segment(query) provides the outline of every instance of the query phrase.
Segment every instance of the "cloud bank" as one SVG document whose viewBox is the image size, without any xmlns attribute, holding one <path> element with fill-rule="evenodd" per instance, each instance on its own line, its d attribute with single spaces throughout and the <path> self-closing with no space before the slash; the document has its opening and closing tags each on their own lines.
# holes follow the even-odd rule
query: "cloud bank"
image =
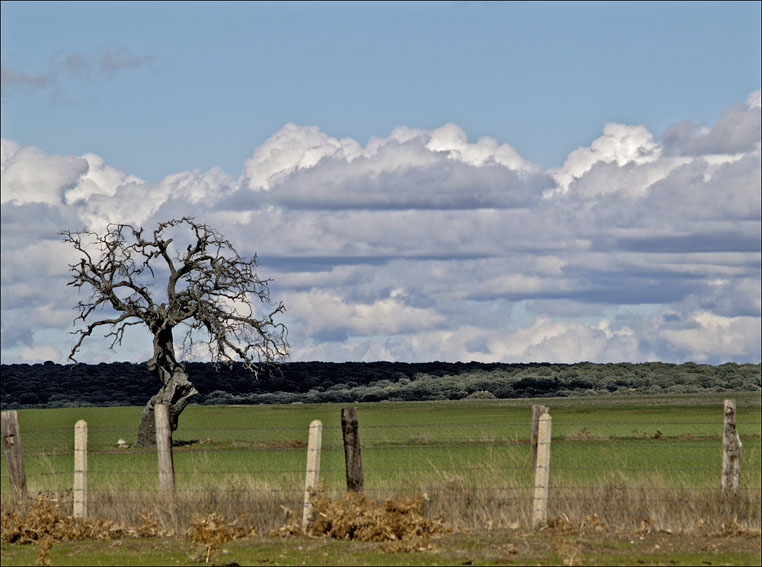
<svg viewBox="0 0 762 567">
<path fill-rule="evenodd" d="M 760 360 L 760 90 L 741 103 L 732 104 L 711 127 L 680 121 L 656 136 L 641 125 L 607 123 L 590 146 L 572 150 L 562 166 L 548 171 L 522 158 L 514 146 L 489 138 L 470 141 L 465 130 L 451 123 L 430 131 L 400 127 L 363 145 L 353 139 L 336 139 L 315 126 L 285 125 L 254 151 L 237 176 L 218 169 L 183 171 L 152 184 L 110 165 L 97 155 L 49 155 L 37 148 L 2 139 L 2 362 L 65 360 L 77 296 L 69 286 L 67 264 L 76 260 L 56 236 L 59 229 L 103 229 L 110 221 L 148 225 L 187 214 L 218 228 L 245 254 L 259 253 L 262 275 L 273 278 L 271 293 L 286 304 L 293 360 L 507 361 L 597 362 L 654 360 L 712 362 Z M 150 338 L 136 330 L 118 353 L 108 352 L 105 342 L 91 337 L 82 360 L 146 360 L 150 355 Z"/>
</svg>

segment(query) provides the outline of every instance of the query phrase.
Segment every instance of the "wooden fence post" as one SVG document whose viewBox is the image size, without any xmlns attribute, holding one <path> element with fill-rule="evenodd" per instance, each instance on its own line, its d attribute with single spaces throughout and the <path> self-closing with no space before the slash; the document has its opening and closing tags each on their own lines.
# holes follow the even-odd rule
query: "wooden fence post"
<svg viewBox="0 0 762 567">
<path fill-rule="evenodd" d="M 154 408 L 155 420 L 159 483 L 161 492 L 173 502 L 175 491 L 175 484 L 172 449 L 172 436 L 169 419 L 169 405 L 165 404 L 156 404 Z"/>
<path fill-rule="evenodd" d="M 538 429 L 540 416 L 549 413 L 549 408 L 542 405 L 532 405 L 531 430 L 532 461 L 533 471 L 536 466 L 537 462 Z"/>
<path fill-rule="evenodd" d="M 27 496 L 26 478 L 21 443 L 20 431 L 18 424 L 17 410 L 2 411 L 1 417 L 2 443 L 10 480 L 13 489 L 14 497 L 19 501 L 24 502 Z"/>
<path fill-rule="evenodd" d="M 537 461 L 534 471 L 534 491 L 533 500 L 532 523 L 533 528 L 537 528 L 543 526 L 547 523 L 547 512 L 549 481 L 550 450 L 551 436 L 551 416 L 547 413 L 539 416 L 538 425 Z"/>
<path fill-rule="evenodd" d="M 341 415 L 341 419 L 345 456 L 347 490 L 352 491 L 362 491 L 364 487 L 364 481 L 362 464 L 361 449 L 359 437 L 359 427 L 357 415 L 357 411 L 355 407 L 342 408 Z"/>
<path fill-rule="evenodd" d="M 307 454 L 307 460 L 302 525 L 303 531 L 307 531 L 312 519 L 312 497 L 319 485 L 320 459 L 322 440 L 322 421 L 315 420 L 310 424 Z"/>
<path fill-rule="evenodd" d="M 724 403 L 723 435 L 722 450 L 722 466 L 721 487 L 723 491 L 737 492 L 740 485 L 741 459 L 742 444 L 736 428 L 736 400 L 726 399 Z"/>
<path fill-rule="evenodd" d="M 79 420 L 75 425 L 74 460 L 73 512 L 74 518 L 87 518 L 87 476 L 88 466 L 87 457 L 88 429 L 87 422 L 83 420 Z"/>
</svg>

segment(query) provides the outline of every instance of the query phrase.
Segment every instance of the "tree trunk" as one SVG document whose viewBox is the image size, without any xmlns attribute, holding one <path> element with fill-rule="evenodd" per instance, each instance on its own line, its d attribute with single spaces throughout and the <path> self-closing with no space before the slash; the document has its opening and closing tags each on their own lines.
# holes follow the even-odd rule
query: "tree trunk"
<svg viewBox="0 0 762 567">
<path fill-rule="evenodd" d="M 154 356 L 147 364 L 148 369 L 160 378 L 163 385 L 159 392 L 151 398 L 142 412 L 135 447 L 156 447 L 156 437 L 154 409 L 155 404 L 168 404 L 170 411 L 170 427 L 172 431 L 176 430 L 180 414 L 185 408 L 197 391 L 190 381 L 183 365 L 179 364 L 175 359 L 172 335 L 172 330 L 164 328 L 154 332 Z"/>
</svg>

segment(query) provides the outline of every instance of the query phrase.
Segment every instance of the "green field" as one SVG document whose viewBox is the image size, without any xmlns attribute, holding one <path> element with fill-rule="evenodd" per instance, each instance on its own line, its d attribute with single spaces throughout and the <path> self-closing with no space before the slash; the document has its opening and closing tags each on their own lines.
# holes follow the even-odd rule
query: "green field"
<svg viewBox="0 0 762 567">
<path fill-rule="evenodd" d="M 561 398 L 539 400 L 551 408 L 552 424 L 550 513 L 576 519 L 595 513 L 612 524 L 636 525 L 648 515 L 668 526 L 686 527 L 699 515 L 710 514 L 723 500 L 718 490 L 721 464 L 722 394 L 685 396 Z M 538 400 L 496 400 L 486 401 L 370 403 L 358 405 L 366 493 L 379 499 L 398 494 L 425 495 L 428 512 L 439 514 L 462 526 L 527 524 L 531 504 L 532 470 L 529 440 L 531 405 Z M 283 507 L 297 510 L 302 499 L 309 423 L 318 418 L 324 424 L 321 485 L 328 494 L 341 494 L 344 489 L 344 458 L 340 425 L 340 405 L 320 404 L 251 406 L 188 406 L 174 435 L 174 460 L 178 498 L 185 519 L 193 512 L 247 513 L 265 530 L 283 523 Z M 154 451 L 116 448 L 118 438 L 133 442 L 141 407 L 87 408 L 18 410 L 29 491 L 51 493 L 68 506 L 73 478 L 73 428 L 77 419 L 87 420 L 89 433 L 88 483 L 90 510 L 106 518 L 138 518 L 147 506 L 160 515 L 162 507 L 155 505 L 158 485 Z M 736 395 L 738 428 L 743 442 L 741 516 L 752 526 L 759 526 L 760 470 L 760 393 Z M 5 502 L 11 493 L 6 471 L 2 474 L 2 494 Z"/>
<path fill-rule="evenodd" d="M 394 548 L 382 543 L 342 542 L 296 536 L 281 538 L 266 535 L 300 516 L 309 423 L 318 418 L 324 425 L 321 486 L 326 495 L 340 496 L 346 491 L 339 405 L 190 406 L 181 417 L 173 451 L 177 488 L 176 515 L 171 515 L 159 492 L 155 451 L 116 448 L 117 438 L 133 442 L 141 408 L 129 407 L 18 410 L 29 492 L 45 494 L 67 514 L 72 506 L 74 423 L 86 419 L 89 435 L 88 514 L 127 526 L 153 525 L 180 536 L 141 539 L 121 538 L 103 541 L 56 542 L 48 554 L 55 565 L 177 564 L 192 561 L 198 546 L 182 537 L 193 515 L 219 513 L 230 519 L 242 513 L 259 535 L 226 543 L 216 551 L 212 561 L 227 564 L 399 565 L 418 564 L 663 564 L 688 565 L 701 563 L 760 564 L 760 393 L 736 394 L 738 429 L 743 442 L 741 490 L 731 497 L 719 491 L 723 395 L 606 397 L 444 402 L 417 402 L 357 404 L 366 493 L 376 501 L 405 494 L 424 498 L 424 514 L 442 519 L 454 532 Z M 531 404 L 549 405 L 552 418 L 550 528 L 539 533 L 529 531 L 532 490 L 530 431 Z M 41 546 L 2 544 L 3 565 L 34 564 Z M 2 471 L 3 511 L 15 508 L 6 469 Z"/>
</svg>

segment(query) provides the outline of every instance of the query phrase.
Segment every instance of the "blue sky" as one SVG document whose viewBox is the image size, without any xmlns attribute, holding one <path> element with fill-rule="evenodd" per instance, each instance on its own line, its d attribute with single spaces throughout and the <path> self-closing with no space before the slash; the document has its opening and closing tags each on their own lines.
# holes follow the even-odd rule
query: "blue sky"
<svg viewBox="0 0 762 567">
<path fill-rule="evenodd" d="M 2 64 L 15 71 L 38 77 L 58 69 L 57 80 L 44 89 L 11 89 L 3 100 L 2 136 L 52 152 L 73 153 L 95 152 L 114 164 L 153 182 L 175 171 L 218 165 L 234 176 L 252 151 L 285 123 L 314 124 L 337 138 L 349 136 L 363 143 L 373 136 L 387 136 L 397 124 L 430 130 L 450 121 L 459 124 L 472 137 L 490 136 L 512 143 L 525 158 L 548 167 L 560 165 L 572 149 L 591 143 L 606 120 L 643 124 L 657 135 L 671 123 L 689 119 L 711 125 L 730 101 L 740 100 L 760 85 L 760 3 L 745 3 L 363 3 L 38 3 L 2 2 Z M 93 57 L 110 48 L 144 62 L 108 72 L 68 73 L 59 61 L 74 53 Z"/>
<path fill-rule="evenodd" d="M 247 253 L 258 252 L 287 308 L 295 359 L 358 360 L 579 360 L 760 361 L 760 2 L 602 3 L 479 2 L 371 3 L 74 3 L 2 2 L 2 353 L 4 361 L 65 360 L 75 297 L 65 285 L 67 256 L 56 231 L 121 221 L 148 225 L 178 214 L 190 214 L 216 225 Z M 119 353 L 105 353 L 97 340 L 86 354 L 92 360 L 146 359 L 145 337 L 136 333 Z"/>
</svg>

